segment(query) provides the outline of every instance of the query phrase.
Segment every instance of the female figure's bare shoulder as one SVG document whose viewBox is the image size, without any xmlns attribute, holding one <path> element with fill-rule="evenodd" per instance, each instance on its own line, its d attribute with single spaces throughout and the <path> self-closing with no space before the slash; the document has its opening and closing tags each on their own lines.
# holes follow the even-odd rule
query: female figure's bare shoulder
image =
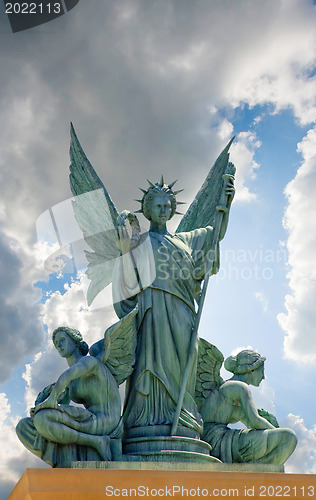
<svg viewBox="0 0 316 500">
<path fill-rule="evenodd" d="M 239 380 L 235 380 L 229 379 L 224 382 L 218 389 L 221 394 L 225 397 L 230 398 L 235 398 L 239 397 L 240 398 L 249 397 L 251 394 L 250 388 L 248 387 L 247 383 L 244 382 Z"/>
</svg>

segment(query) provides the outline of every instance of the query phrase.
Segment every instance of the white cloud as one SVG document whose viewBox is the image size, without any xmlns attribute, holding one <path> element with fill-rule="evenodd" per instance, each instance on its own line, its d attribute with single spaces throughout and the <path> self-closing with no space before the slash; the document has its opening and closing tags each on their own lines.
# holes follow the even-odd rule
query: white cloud
<svg viewBox="0 0 316 500">
<path fill-rule="evenodd" d="M 255 199 L 256 195 L 250 191 L 246 184 L 249 180 L 253 180 L 256 175 L 255 171 L 259 168 L 259 164 L 254 159 L 256 149 L 260 147 L 261 143 L 257 138 L 254 132 L 246 131 L 244 132 L 240 132 L 231 147 L 230 160 L 237 166 L 236 175 L 236 195 L 235 199 L 238 201 L 250 201 Z"/>
<path fill-rule="evenodd" d="M 264 9 L 258 4 L 253 4 L 244 17 L 243 22 L 252 22 L 250 30 L 241 37 L 238 44 L 239 53 L 231 67 L 235 77 L 225 89 L 227 99 L 234 100 L 237 107 L 242 100 L 252 106 L 269 102 L 273 104 L 276 111 L 290 107 L 298 119 L 304 124 L 314 121 L 316 117 L 315 77 L 308 76 L 315 66 L 315 7 L 312 2 L 293 0 L 289 2 L 267 2 Z M 255 22 L 252 18 L 256 9 L 261 22 Z M 244 5 L 240 5 L 240 11 L 244 10 Z"/>
<path fill-rule="evenodd" d="M 31 467 L 42 467 L 41 463 L 37 458 L 27 451 L 17 437 L 15 431 L 15 427 L 20 418 L 11 416 L 11 408 L 5 393 L 0 393 L 0 440 L 1 444 L 0 455 L 0 472 L 1 494 L 1 498 L 7 498 L 7 497 L 24 471 L 26 466 Z"/>
<path fill-rule="evenodd" d="M 251 387 L 251 390 L 253 393 L 257 408 L 262 408 L 268 411 L 277 417 L 276 410 L 274 402 L 275 394 L 273 387 L 270 385 L 269 381 L 266 377 L 261 383 L 258 389 Z"/>
<path fill-rule="evenodd" d="M 316 358 L 316 339 L 315 335 L 316 313 L 315 305 L 316 287 L 316 199 L 315 195 L 316 189 L 316 128 L 312 128 L 298 145 L 298 151 L 302 154 L 303 162 L 294 178 L 286 187 L 285 192 L 288 202 L 284 218 L 284 226 L 288 232 L 288 238 L 287 242 L 289 273 L 288 273 L 290 292 L 285 298 L 286 313 L 278 314 L 278 322 L 286 334 L 284 342 L 284 351 L 287 358 L 300 362 L 314 362 Z"/>
<path fill-rule="evenodd" d="M 255 117 L 253 121 L 254 125 L 255 125 L 261 122 L 262 120 L 262 116 L 259 115 Z"/>
<path fill-rule="evenodd" d="M 235 356 L 240 352 L 244 350 L 257 350 L 250 345 L 246 346 L 239 346 L 233 349 L 231 353 L 232 356 Z"/>
<path fill-rule="evenodd" d="M 285 420 L 281 422 L 282 427 L 287 427 L 293 429 L 297 435 L 298 441 L 297 447 L 292 455 L 285 464 L 285 470 L 287 473 L 304 474 L 316 474 L 316 457 L 315 453 L 316 445 L 316 425 L 309 429 L 305 425 L 304 419 L 299 416 L 289 414 Z"/>
<path fill-rule="evenodd" d="M 260 302 L 261 305 L 264 312 L 266 312 L 268 309 L 269 302 L 267 298 L 263 292 L 261 291 L 259 292 L 257 292 L 254 294 L 256 299 Z"/>
<path fill-rule="evenodd" d="M 87 307 L 86 296 L 86 292 L 88 280 L 85 276 L 81 276 L 80 280 L 65 286 L 66 291 L 63 295 L 58 291 L 53 293 L 45 303 L 43 309 L 43 322 L 47 325 L 50 336 L 54 329 L 63 325 L 72 327 L 78 329 L 83 335 L 85 340 L 90 344 L 103 337 L 106 328 L 118 320 L 113 309 L 111 297 L 107 297 L 107 302 L 104 303 L 103 309 L 95 309 Z"/>
<path fill-rule="evenodd" d="M 221 139 L 224 140 L 230 139 L 232 137 L 234 128 L 232 123 L 230 122 L 225 118 L 220 124 L 218 128 L 218 134 Z"/>
</svg>

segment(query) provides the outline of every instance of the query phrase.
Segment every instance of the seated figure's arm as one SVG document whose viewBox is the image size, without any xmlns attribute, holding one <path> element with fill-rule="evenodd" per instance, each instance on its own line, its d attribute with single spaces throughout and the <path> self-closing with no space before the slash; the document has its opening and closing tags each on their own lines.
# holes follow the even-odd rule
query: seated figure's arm
<svg viewBox="0 0 316 500">
<path fill-rule="evenodd" d="M 240 390 L 241 399 L 240 400 L 241 406 L 244 411 L 245 416 L 245 420 L 250 424 L 250 428 L 255 429 L 264 429 L 273 428 L 275 427 L 271 424 L 264 418 L 259 415 L 254 402 L 251 392 L 247 384 L 240 383 L 245 386 Z"/>
<path fill-rule="evenodd" d="M 279 424 L 276 417 L 268 411 L 262 408 L 257 410 L 259 415 L 264 418 L 269 422 L 276 428 L 279 428 Z"/>
<path fill-rule="evenodd" d="M 53 386 L 52 390 L 49 396 L 46 400 L 35 407 L 33 414 L 42 409 L 47 408 L 57 408 L 58 404 L 57 405 L 58 396 L 67 388 L 71 381 L 94 371 L 98 363 L 96 359 L 92 357 L 88 356 L 89 357 L 83 357 L 75 364 L 69 368 L 59 377 L 57 381 Z"/>
<path fill-rule="evenodd" d="M 248 428 L 255 429 L 274 429 L 273 425 L 259 415 L 257 410 L 250 390 L 247 384 L 243 382 L 237 381 L 227 381 L 225 389 L 225 395 L 231 399 L 237 401 L 243 411 L 243 415 L 240 419 L 241 422 L 245 424 Z"/>
<path fill-rule="evenodd" d="M 35 401 L 35 406 L 36 406 L 44 401 L 48 398 L 51 393 L 54 386 L 54 384 L 50 384 L 50 385 L 44 388 L 38 395 Z M 69 404 L 69 394 L 67 388 L 66 390 L 59 394 L 58 401 L 58 403 L 67 404 Z"/>
<path fill-rule="evenodd" d="M 89 356 L 87 357 L 83 357 L 76 363 L 61 374 L 54 386 L 51 394 L 57 399 L 60 393 L 64 391 L 71 381 L 92 372 L 95 368 L 97 364 L 97 360 L 94 358 Z"/>
</svg>

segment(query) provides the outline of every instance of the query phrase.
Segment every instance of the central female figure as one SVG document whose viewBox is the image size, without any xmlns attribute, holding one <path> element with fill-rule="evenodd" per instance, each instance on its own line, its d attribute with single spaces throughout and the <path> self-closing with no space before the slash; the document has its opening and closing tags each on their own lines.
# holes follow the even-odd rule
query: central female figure
<svg viewBox="0 0 316 500">
<path fill-rule="evenodd" d="M 136 248 L 131 249 L 131 241 L 123 220 L 118 220 L 119 244 L 122 256 L 117 262 L 113 282 L 114 307 L 119 317 L 123 317 L 138 304 L 139 312 L 138 339 L 135 369 L 128 382 L 123 419 L 127 435 L 135 435 L 139 429 L 130 430 L 135 427 L 164 426 L 159 428 L 159 434 L 168 433 L 173 421 L 183 376 L 188 357 L 189 345 L 196 314 L 196 305 L 200 292 L 200 283 L 204 279 L 213 239 L 213 230 L 211 226 L 183 233 L 170 234 L 165 223 L 175 215 L 177 205 L 176 194 L 162 179 L 160 183 L 150 185 L 149 189 L 144 192 L 141 211 L 150 222 L 150 231 L 142 235 Z M 197 346 L 190 360 L 191 368 L 179 422 L 178 435 L 197 437 L 202 433 L 202 420 L 194 400 L 196 375 Z M 227 214 L 224 218 L 221 230 L 220 239 L 224 236 L 227 225 Z M 158 429 L 152 427 L 152 433 L 157 435 Z M 227 189 L 232 193 L 230 184 Z"/>
</svg>

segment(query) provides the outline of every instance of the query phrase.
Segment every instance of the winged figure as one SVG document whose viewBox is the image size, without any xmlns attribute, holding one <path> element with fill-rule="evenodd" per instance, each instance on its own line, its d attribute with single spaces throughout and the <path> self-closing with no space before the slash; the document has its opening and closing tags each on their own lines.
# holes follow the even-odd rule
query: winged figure
<svg viewBox="0 0 316 500">
<path fill-rule="evenodd" d="M 283 464 L 294 450 L 297 440 L 293 430 L 280 428 L 274 415 L 263 409 L 257 409 L 254 402 L 248 385 L 259 386 L 264 377 L 264 363 L 266 358 L 252 350 L 243 350 L 235 356 L 229 356 L 225 361 L 224 367 L 234 375 L 226 382 L 220 375 L 220 370 L 224 360 L 222 353 L 213 345 L 203 339 L 199 339 L 199 349 L 196 388 L 196 398 L 204 423 L 202 439 L 208 442 L 212 447 L 212 455 L 226 463 L 239 462 L 249 462 L 279 464 Z M 241 421 L 248 429 L 233 429 L 228 426 Z"/>
<path fill-rule="evenodd" d="M 218 389 L 218 388 L 224 381 L 220 375 L 220 370 L 224 361 L 224 357 L 217 347 L 211 344 L 202 338 L 199 338 L 198 351 L 197 373 L 195 391 L 195 398 L 200 408 L 204 402 L 204 400 L 208 398 L 211 392 Z"/>
<path fill-rule="evenodd" d="M 72 193 L 75 197 L 73 202 L 75 217 L 86 241 L 93 251 L 85 251 L 89 265 L 86 273 L 91 282 L 87 294 L 87 299 L 89 306 L 96 297 L 112 280 L 114 262 L 121 254 L 118 243 L 117 229 L 126 219 L 130 222 L 132 229 L 132 246 L 136 246 L 139 241 L 139 225 L 137 217 L 132 212 L 125 210 L 120 214 L 116 208 L 108 192 L 83 151 L 72 123 L 71 126 L 70 163 L 70 185 Z M 176 233 L 190 231 L 197 228 L 213 226 L 215 221 L 222 191 L 221 177 L 227 169 L 229 156 L 228 152 L 234 137 L 219 156 L 194 200 L 178 225 Z M 175 182 L 171 182 L 168 191 L 175 196 L 183 190 L 171 191 Z M 173 200 L 173 214 L 178 213 L 176 207 L 183 202 Z M 164 187 L 163 176 L 157 186 Z M 149 190 L 140 189 L 146 198 Z M 233 196 L 233 190 L 231 190 L 229 204 L 231 203 Z M 138 212 L 143 212 L 143 200 L 137 200 L 142 203 L 142 207 Z M 151 189 L 155 185 L 148 181 Z M 218 270 L 214 264 L 214 273 Z M 233 178 L 234 170 L 230 170 Z"/>
<path fill-rule="evenodd" d="M 59 327 L 53 331 L 53 342 L 60 355 L 66 359 L 69 367 L 58 379 L 55 383 L 48 386 L 39 393 L 30 417 L 22 419 L 17 425 L 17 434 L 24 445 L 32 452 L 54 467 L 70 467 L 71 461 L 92 459 L 96 461 L 100 458 L 104 460 L 115 459 L 115 455 L 120 449 L 119 442 L 122 434 L 121 401 L 118 387 L 132 372 L 135 361 L 136 337 L 136 318 L 137 310 L 133 310 L 124 319 L 108 328 L 103 339 L 91 346 L 90 350 L 79 331 L 65 326 Z M 84 407 L 70 405 L 71 400 L 77 403 L 81 403 Z"/>
<path fill-rule="evenodd" d="M 104 338 L 93 344 L 90 348 L 89 353 L 98 359 L 108 368 L 115 379 L 118 385 L 121 385 L 132 373 L 135 362 L 135 357 L 137 341 L 137 307 L 118 322 L 108 328 L 105 333 Z"/>
<path fill-rule="evenodd" d="M 182 385 L 184 390 L 178 423 L 181 435 L 198 436 L 202 433 L 202 421 L 194 399 L 197 357 L 197 343 L 192 334 L 196 318 L 196 306 L 201 296 L 201 284 L 205 277 L 217 272 L 219 267 L 219 242 L 225 235 L 231 202 L 234 195 L 234 167 L 229 161 L 230 141 L 217 160 L 174 234 L 168 232 L 167 223 L 178 210 L 177 191 L 173 190 L 174 182 L 167 184 L 162 176 L 159 182 L 149 182 L 148 189 L 142 189 L 141 208 L 137 211 L 150 221 L 149 231 L 140 235 L 137 217 L 127 210 L 119 214 L 107 191 L 85 155 L 72 126 L 70 154 L 71 158 L 70 185 L 75 198 L 74 203 L 75 216 L 87 242 L 93 251 L 87 253 L 89 264 L 87 274 L 91 281 L 88 293 L 88 303 L 112 280 L 113 305 L 119 318 L 123 318 L 138 306 L 137 348 L 135 366 L 127 385 L 125 407 L 123 416 L 126 436 L 141 432 L 140 428 L 149 426 L 157 435 L 157 426 L 164 430 L 173 424 Z M 184 372 L 189 373 L 185 385 L 181 382 Z M 127 219 L 132 227 L 132 236 L 126 226 Z"/>
</svg>

